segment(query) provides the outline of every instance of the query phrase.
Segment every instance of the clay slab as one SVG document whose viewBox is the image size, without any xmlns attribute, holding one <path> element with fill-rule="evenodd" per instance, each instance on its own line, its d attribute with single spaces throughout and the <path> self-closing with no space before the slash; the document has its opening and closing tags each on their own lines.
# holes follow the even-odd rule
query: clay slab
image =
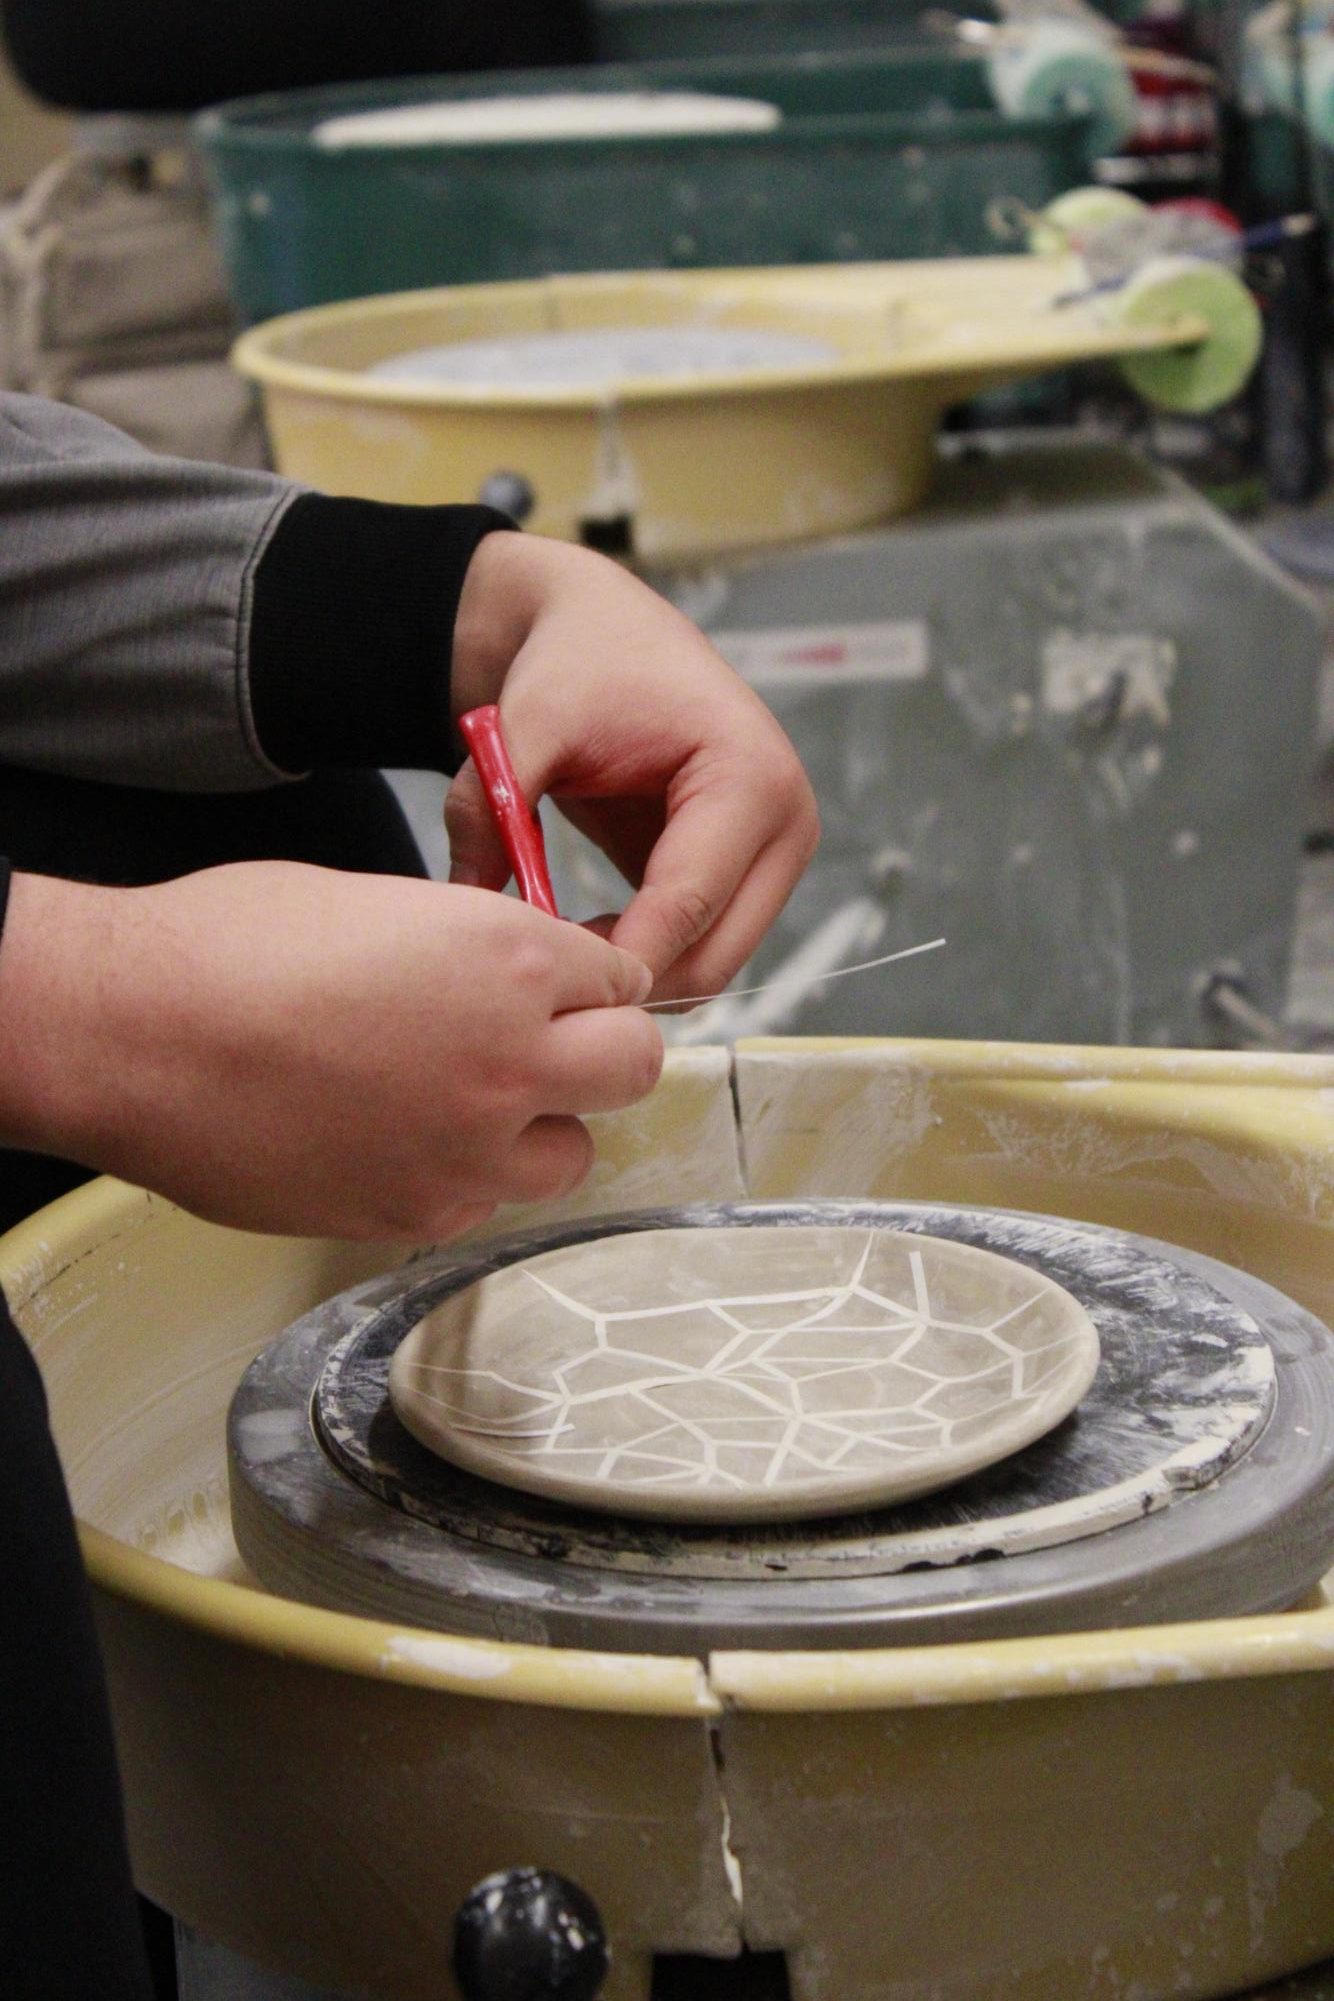
<svg viewBox="0 0 1334 2001">
<path fill-rule="evenodd" d="M 1081 1306 L 1061 1287 L 1022 1265 L 964 1244 L 890 1230 L 801 1225 L 781 1230 L 668 1230 L 625 1233 L 565 1248 L 491 1274 L 428 1313 L 402 1342 L 390 1369 L 390 1396 L 399 1419 L 429 1449 L 475 1475 L 576 1506 L 652 1518 L 739 1522 L 813 1517 L 901 1501 L 961 1479 L 1033 1442 L 1070 1414 L 1091 1383 L 1099 1361 L 1098 1333 Z"/>
</svg>

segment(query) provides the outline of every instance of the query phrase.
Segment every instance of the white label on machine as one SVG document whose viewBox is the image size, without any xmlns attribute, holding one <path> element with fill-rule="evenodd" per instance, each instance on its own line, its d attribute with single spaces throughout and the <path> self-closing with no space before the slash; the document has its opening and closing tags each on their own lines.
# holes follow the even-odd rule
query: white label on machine
<svg viewBox="0 0 1334 2001">
<path fill-rule="evenodd" d="M 1043 704 L 1050 713 L 1072 716 L 1116 694 L 1118 716 L 1127 719 L 1140 713 L 1164 728 L 1171 722 L 1167 696 L 1178 664 L 1173 643 L 1147 634 L 1096 634 L 1060 630 L 1049 635 L 1042 645 Z"/>
<path fill-rule="evenodd" d="M 710 632 L 709 638 L 727 660 L 751 685 L 818 685 L 830 682 L 914 681 L 926 677 L 929 665 L 929 637 L 925 620 L 900 620 L 848 625 Z"/>
</svg>

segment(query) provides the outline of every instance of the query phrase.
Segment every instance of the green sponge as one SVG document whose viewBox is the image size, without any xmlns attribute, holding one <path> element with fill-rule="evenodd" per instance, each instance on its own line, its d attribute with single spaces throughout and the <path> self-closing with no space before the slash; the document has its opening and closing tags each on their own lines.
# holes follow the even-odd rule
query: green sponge
<svg viewBox="0 0 1334 2001">
<path fill-rule="evenodd" d="M 1202 342 L 1123 357 L 1119 364 L 1126 379 L 1153 406 L 1168 411 L 1199 414 L 1215 409 L 1238 394 L 1247 381 L 1260 354 L 1263 334 L 1260 312 L 1244 282 L 1225 265 L 1198 258 L 1164 256 L 1152 259 L 1111 297 L 1110 316 L 1123 327 L 1147 327 L 1189 315 L 1206 321 L 1209 330 Z"/>
<path fill-rule="evenodd" d="M 1043 22 L 1020 36 L 1007 37 L 987 58 L 992 91 L 1001 109 L 1015 118 L 1047 118 L 1081 108 L 1091 114 L 1089 142 L 1093 158 L 1115 151 L 1133 130 L 1137 121 L 1136 95 L 1126 65 L 1115 48 L 1100 36 L 1062 23 Z"/>
<path fill-rule="evenodd" d="M 1028 234 L 1029 249 L 1035 253 L 1048 254 L 1076 248 L 1100 231 L 1148 213 L 1147 206 L 1131 193 L 1115 188 L 1091 185 L 1076 188 L 1056 198 L 1034 220 Z"/>
</svg>

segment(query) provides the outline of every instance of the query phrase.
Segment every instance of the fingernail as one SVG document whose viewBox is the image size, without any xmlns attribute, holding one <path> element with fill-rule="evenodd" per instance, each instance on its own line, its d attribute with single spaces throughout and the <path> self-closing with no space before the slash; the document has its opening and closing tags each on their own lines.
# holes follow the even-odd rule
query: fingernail
<svg viewBox="0 0 1334 2001">
<path fill-rule="evenodd" d="M 480 873 L 472 867 L 464 864 L 451 865 L 449 880 L 451 886 L 478 887 L 482 884 Z"/>
<path fill-rule="evenodd" d="M 654 975 L 649 967 L 633 955 L 622 951 L 621 956 L 635 976 L 635 986 L 630 1004 L 638 1004 L 647 999 L 654 985 Z"/>
</svg>

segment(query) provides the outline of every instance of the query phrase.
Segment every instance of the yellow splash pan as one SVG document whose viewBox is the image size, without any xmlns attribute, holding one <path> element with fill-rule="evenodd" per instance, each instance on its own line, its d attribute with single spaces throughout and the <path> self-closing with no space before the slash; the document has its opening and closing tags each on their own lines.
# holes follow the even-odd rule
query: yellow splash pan
<svg viewBox="0 0 1334 2001">
<path fill-rule="evenodd" d="M 930 482 L 936 430 L 943 411 L 988 389 L 1085 360 L 1177 356 L 1214 338 L 1199 314 L 1121 325 L 1107 296 L 1058 304 L 1085 284 L 1079 263 L 1062 257 L 1019 256 L 927 262 L 571 277 L 416 292 L 340 303 L 283 316 L 243 334 L 232 356 L 239 371 L 259 385 L 279 470 L 329 492 L 402 502 L 473 501 L 496 472 L 522 473 L 537 496 L 529 527 L 548 536 L 597 539 L 609 524 L 627 524 L 627 552 L 650 563 L 851 530 L 901 515 L 919 504 Z M 764 329 L 819 338 L 837 351 L 830 361 L 730 375 L 628 380 L 607 386 L 555 387 L 509 383 L 417 384 L 367 378 L 365 370 L 388 357 L 443 343 L 533 334 L 647 326 Z"/>
<path fill-rule="evenodd" d="M 299 1313 L 402 1253 L 223 1231 L 123 1185 L 102 1180 L 50 1207 L 0 1240 L 0 1280 L 42 1363 L 95 1592 L 124 1766 L 135 1864 L 143 1889 L 203 1932 L 276 1971 L 390 2001 L 440 2001 L 458 1901 L 489 1870 L 536 1862 L 579 1880 L 601 1907 L 615 1952 L 607 2001 L 646 2001 L 654 1953 L 784 1950 L 796 2001 L 877 2001 L 903 1992 L 945 2001 L 1112 2001 L 1231 1994 L 1334 1952 L 1334 1610 L 1322 1605 L 1263 1618 L 861 1654 L 722 1653 L 698 1660 L 549 1651 L 523 1643 L 523 1604 L 504 1642 L 400 1629 L 277 1599 L 247 1580 L 229 1538 L 223 1419 L 233 1386 L 253 1354 Z M 1334 1313 L 1334 1060 L 973 1044 L 792 1040 L 673 1052 L 659 1090 L 639 1109 L 596 1121 L 598 1160 L 588 1187 L 521 1220 L 752 1193 L 941 1199 L 1043 1210 L 1162 1236 L 1256 1272 L 1328 1320 Z"/>
</svg>

